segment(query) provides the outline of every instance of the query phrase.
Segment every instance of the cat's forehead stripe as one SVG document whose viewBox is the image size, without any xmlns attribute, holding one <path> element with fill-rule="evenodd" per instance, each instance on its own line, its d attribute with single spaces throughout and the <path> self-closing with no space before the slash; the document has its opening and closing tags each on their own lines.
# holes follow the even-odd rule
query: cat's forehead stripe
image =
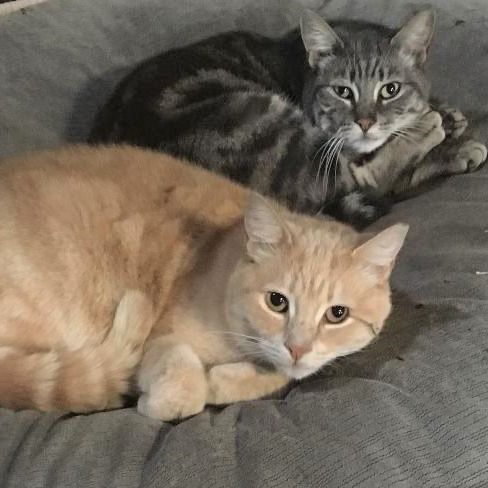
<svg viewBox="0 0 488 488">
<path fill-rule="evenodd" d="M 328 300 L 334 292 L 334 282 L 340 274 L 340 268 L 345 265 L 337 254 L 337 246 L 340 245 L 342 250 L 344 248 L 338 236 L 326 235 L 318 229 L 313 231 L 306 231 L 297 235 L 297 252 L 299 252 L 295 264 L 287 278 L 288 286 L 298 295 L 305 295 L 322 300 Z"/>
</svg>

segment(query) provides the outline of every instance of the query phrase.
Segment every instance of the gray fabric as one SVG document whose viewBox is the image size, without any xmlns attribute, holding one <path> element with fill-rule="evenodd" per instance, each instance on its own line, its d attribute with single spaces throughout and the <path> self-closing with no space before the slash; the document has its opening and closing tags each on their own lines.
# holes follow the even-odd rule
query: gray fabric
<svg viewBox="0 0 488 488">
<path fill-rule="evenodd" d="M 401 220 L 411 223 L 411 231 L 394 276 L 395 311 L 383 336 L 367 350 L 341 362 L 293 389 L 284 399 L 260 401 L 209 411 L 174 426 L 144 418 L 131 410 L 72 417 L 0 410 L 0 484 L 1 488 L 40 487 L 252 487 L 482 487 L 488 485 L 488 343 L 486 320 L 488 309 L 488 276 L 475 271 L 488 271 L 488 208 L 486 202 L 487 169 L 478 173 L 452 179 L 434 191 L 399 205 L 383 223 Z M 298 21 L 299 3 L 282 0 L 137 0 L 55 0 L 0 19 L 0 155 L 84 139 L 97 106 L 104 100 L 115 83 L 136 61 L 161 50 L 228 29 L 250 29 L 275 36 Z M 455 105 L 472 110 L 486 133 L 488 65 L 488 4 L 483 0 L 438 0 L 440 27 L 432 52 L 431 72 L 438 91 Z M 329 14 L 378 20 L 394 24 L 413 8 L 411 2 L 384 0 L 334 0 L 325 7 Z M 323 2 L 301 1 L 318 8 Z"/>
</svg>

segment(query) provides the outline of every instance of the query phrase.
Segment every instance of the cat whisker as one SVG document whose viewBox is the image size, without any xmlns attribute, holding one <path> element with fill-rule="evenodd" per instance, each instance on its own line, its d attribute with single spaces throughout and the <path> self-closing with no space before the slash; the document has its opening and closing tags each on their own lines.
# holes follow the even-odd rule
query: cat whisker
<svg viewBox="0 0 488 488">
<path fill-rule="evenodd" d="M 323 182 L 322 180 L 323 197 L 324 201 L 326 199 L 328 187 L 329 173 L 331 169 L 334 162 L 335 156 L 336 158 L 337 150 L 343 141 L 343 139 L 336 139 L 333 146 L 327 156 L 327 160 L 324 173 Z"/>
<path fill-rule="evenodd" d="M 333 185 L 334 195 L 336 194 L 337 190 L 337 168 L 339 165 L 341 152 L 343 147 L 344 147 L 345 141 L 344 139 L 341 139 L 337 147 L 336 153 L 334 159 L 333 165 L 332 164 L 331 171 L 333 166 L 334 169 L 334 178 Z"/>
<path fill-rule="evenodd" d="M 258 336 L 256 336 L 230 331 L 211 330 L 206 333 L 215 334 L 229 335 L 241 338 L 245 338 L 251 340 L 257 341 L 258 342 L 264 340 Z"/>
<path fill-rule="evenodd" d="M 331 141 L 327 148 L 324 148 L 324 150 L 321 156 L 319 166 L 316 177 L 316 185 L 318 185 L 320 174 L 325 163 L 324 175 L 323 178 L 327 177 L 326 176 L 327 168 L 328 155 L 329 155 L 337 140 L 335 137 L 334 138 L 329 141 Z"/>
<path fill-rule="evenodd" d="M 322 144 L 320 146 L 315 153 L 312 159 L 312 164 L 315 160 L 315 159 L 317 156 L 334 137 L 332 137 L 326 141 Z"/>
<path fill-rule="evenodd" d="M 337 143 L 337 139 L 334 143 L 329 149 L 324 160 L 325 162 L 325 167 L 322 179 L 322 187 L 323 199 L 325 200 L 327 193 L 328 178 L 329 166 L 330 159 L 333 152 Z"/>
<path fill-rule="evenodd" d="M 261 355 L 264 357 L 272 357 L 276 359 L 282 358 L 282 353 L 277 347 L 266 339 L 260 337 L 229 331 L 210 331 L 210 333 L 221 334 L 230 336 L 230 339 L 233 340 L 236 345 L 246 350 L 246 354 Z"/>
<path fill-rule="evenodd" d="M 400 130 L 397 130 L 392 133 L 397 137 L 405 140 L 411 144 L 416 145 L 414 146 L 419 146 L 419 143 L 412 138 L 408 132 Z"/>
<path fill-rule="evenodd" d="M 316 177 L 316 183 L 317 185 L 320 177 L 320 173 L 327 155 L 330 150 L 330 149 L 336 140 L 336 139 L 334 136 L 327 141 L 326 146 L 324 143 L 323 148 Z"/>
<path fill-rule="evenodd" d="M 249 335 L 235 332 L 231 331 L 219 331 L 216 330 L 212 331 L 208 331 L 208 333 L 219 335 L 224 335 L 228 341 L 232 342 L 236 347 L 243 349 L 249 350 L 250 347 L 258 348 L 260 351 L 264 349 L 267 351 L 275 347 L 267 340 L 258 336 Z"/>
<path fill-rule="evenodd" d="M 421 121 L 417 121 L 419 122 L 414 122 L 402 128 L 409 130 L 407 129 L 412 129 L 423 130 L 423 131 L 427 130 L 431 128 L 431 124 L 422 123 Z"/>
<path fill-rule="evenodd" d="M 242 354 L 245 356 L 250 357 L 252 356 L 259 357 L 259 356 L 264 357 L 277 359 L 282 356 L 268 351 L 262 350 L 253 350 L 251 351 L 246 351 Z"/>
<path fill-rule="evenodd" d="M 337 189 L 337 170 L 340 163 L 340 154 L 342 150 L 346 140 L 342 140 L 339 148 L 337 154 L 334 170 L 334 183 L 333 187 L 334 191 L 334 196 L 336 195 Z"/>
</svg>

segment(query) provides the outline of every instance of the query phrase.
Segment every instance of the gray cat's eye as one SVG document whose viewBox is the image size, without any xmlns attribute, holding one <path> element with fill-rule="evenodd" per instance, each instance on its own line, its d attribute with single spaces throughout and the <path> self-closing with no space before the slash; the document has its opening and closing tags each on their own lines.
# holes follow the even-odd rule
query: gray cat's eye
<svg viewBox="0 0 488 488">
<path fill-rule="evenodd" d="M 340 323 L 344 321 L 348 318 L 349 314 L 349 308 L 341 305 L 335 305 L 327 309 L 325 313 L 325 317 L 328 322 L 332 324 L 336 324 Z"/>
<path fill-rule="evenodd" d="M 401 87 L 401 83 L 397 82 L 391 82 L 382 86 L 379 93 L 381 98 L 384 100 L 389 100 L 394 98 L 400 93 Z"/>
<path fill-rule="evenodd" d="M 352 100 L 354 97 L 353 93 L 351 89 L 351 88 L 344 86 L 332 86 L 332 88 L 335 94 L 341 98 L 347 100 Z"/>
<path fill-rule="evenodd" d="M 273 311 L 277 313 L 285 313 L 288 311 L 289 305 L 288 299 L 283 295 L 277 292 L 267 292 L 265 299 L 267 306 Z"/>
</svg>

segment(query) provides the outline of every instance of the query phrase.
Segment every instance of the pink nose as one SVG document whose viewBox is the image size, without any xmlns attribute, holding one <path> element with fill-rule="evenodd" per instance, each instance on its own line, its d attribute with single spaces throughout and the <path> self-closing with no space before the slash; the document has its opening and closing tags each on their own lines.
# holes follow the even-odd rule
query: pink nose
<svg viewBox="0 0 488 488">
<path fill-rule="evenodd" d="M 375 122 L 376 121 L 371 118 L 361 118 L 356 121 L 356 122 L 361 128 L 365 134 L 374 124 Z"/>
<path fill-rule="evenodd" d="M 296 364 L 296 362 L 298 362 L 303 355 L 310 351 L 310 348 L 307 346 L 292 344 L 285 344 L 285 345 L 289 351 L 291 356 Z"/>
</svg>

